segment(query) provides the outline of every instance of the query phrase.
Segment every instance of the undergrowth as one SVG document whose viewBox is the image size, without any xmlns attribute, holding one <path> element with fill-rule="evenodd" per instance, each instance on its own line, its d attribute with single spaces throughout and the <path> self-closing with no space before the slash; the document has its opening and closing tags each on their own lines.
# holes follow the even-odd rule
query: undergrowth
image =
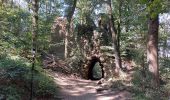
<svg viewBox="0 0 170 100">
<path fill-rule="evenodd" d="M 170 93 L 167 91 L 170 91 L 170 88 L 167 87 L 170 86 L 170 81 L 166 80 L 163 80 L 161 79 L 165 77 L 162 77 L 162 73 L 160 76 L 160 87 L 158 88 L 156 88 L 152 85 L 155 83 L 152 83 L 151 79 L 152 81 L 151 73 L 149 71 L 145 71 L 145 76 L 144 73 L 140 68 L 134 73 L 132 82 L 133 84 L 131 93 L 132 92 L 134 94 L 133 96 L 135 100 L 168 100 L 168 99 L 170 95 Z"/>
<path fill-rule="evenodd" d="M 170 63 L 166 61 L 166 66 L 163 66 L 165 64 L 160 65 L 160 87 L 155 89 L 153 81 L 150 81 L 154 78 L 152 78 L 152 74 L 148 71 L 148 69 L 143 70 L 143 68 L 139 67 L 135 67 L 134 71 L 132 75 L 132 80 L 130 82 L 126 81 L 126 78 L 121 77 L 117 78 L 113 78 L 112 81 L 111 89 L 116 90 L 125 90 L 129 91 L 132 95 L 133 100 L 169 100 L 170 96 L 170 74 L 167 73 L 170 73 L 170 67 L 168 66 Z"/>
<path fill-rule="evenodd" d="M 9 100 L 29 100 L 30 94 L 30 88 L 31 76 L 31 64 L 25 59 L 20 57 L 14 56 L 5 56 L 1 55 L 0 58 L 0 100 L 2 99 Z M 56 98 L 57 96 L 57 87 L 56 85 L 50 77 L 45 74 L 41 68 L 36 66 L 35 71 L 34 69 L 34 74 L 33 89 L 34 99 L 37 100 L 44 98 L 52 100 Z"/>
</svg>

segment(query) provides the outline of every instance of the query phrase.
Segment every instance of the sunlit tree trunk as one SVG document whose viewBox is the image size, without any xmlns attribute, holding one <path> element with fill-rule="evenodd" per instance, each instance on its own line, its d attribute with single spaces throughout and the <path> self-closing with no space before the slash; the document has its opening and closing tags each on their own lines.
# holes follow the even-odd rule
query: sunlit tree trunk
<svg viewBox="0 0 170 100">
<path fill-rule="evenodd" d="M 68 26 L 67 30 L 68 30 L 65 35 L 65 54 L 64 55 L 66 59 L 68 56 L 68 49 L 69 41 L 68 37 L 69 39 L 69 35 L 71 32 L 71 23 L 72 19 L 76 6 L 77 0 L 74 0 L 73 4 L 71 8 L 71 11 L 68 13 L 67 18 L 68 22 Z"/>
<path fill-rule="evenodd" d="M 31 81 L 31 89 L 30 100 L 34 99 L 33 98 L 33 81 L 34 71 L 36 56 L 37 46 L 36 39 L 37 41 L 38 27 L 38 8 L 39 8 L 38 4 L 38 0 L 32 0 L 32 12 L 33 10 L 32 17 L 32 56 L 33 54 L 32 61 L 32 66 Z"/>
<path fill-rule="evenodd" d="M 68 41 L 69 43 L 68 38 L 68 34 L 70 33 L 66 32 L 65 35 L 65 42 L 64 40 L 65 44 L 65 52 L 64 53 L 65 59 L 68 58 Z"/>
<path fill-rule="evenodd" d="M 153 76 L 153 82 L 156 87 L 160 86 L 159 85 L 159 72 L 158 57 L 158 37 L 159 23 L 159 19 L 158 15 L 153 17 L 152 18 L 150 14 L 150 16 L 148 26 L 149 27 L 148 31 L 148 35 L 147 48 L 147 58 L 148 62 L 149 70 L 152 74 Z M 151 13 L 153 13 L 152 11 Z"/>
<path fill-rule="evenodd" d="M 113 45 L 114 49 L 115 57 L 115 61 L 116 69 L 115 70 L 116 74 L 120 75 L 119 74 L 121 66 L 120 52 L 119 51 L 117 42 L 118 43 L 117 41 L 116 34 L 117 33 L 116 30 L 114 23 L 114 18 L 112 14 L 112 5 L 111 7 L 112 3 L 112 0 L 108 0 L 109 14 L 110 20 L 109 25 L 110 23 L 110 30 L 112 34 Z"/>
</svg>

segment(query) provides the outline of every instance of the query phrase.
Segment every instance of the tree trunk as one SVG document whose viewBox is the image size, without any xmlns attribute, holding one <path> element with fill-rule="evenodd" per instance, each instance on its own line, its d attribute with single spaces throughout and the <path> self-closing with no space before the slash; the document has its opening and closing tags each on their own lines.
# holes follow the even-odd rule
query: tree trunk
<svg viewBox="0 0 170 100">
<path fill-rule="evenodd" d="M 65 50 L 64 55 L 65 59 L 68 58 L 68 41 L 69 43 L 68 38 L 68 32 L 66 32 L 65 35 L 65 42 L 64 40 L 65 44 Z"/>
<path fill-rule="evenodd" d="M 120 36 L 121 32 L 121 27 L 122 19 L 121 21 L 122 14 L 121 16 L 122 12 L 122 5 L 123 1 L 122 0 L 118 0 L 119 4 L 119 9 L 118 10 L 119 16 L 118 14 L 119 18 L 118 21 L 117 34 L 117 48 L 118 54 L 120 61 L 119 60 L 120 65 L 119 65 L 121 69 L 121 63 L 120 50 L 120 38 L 121 34 Z"/>
<path fill-rule="evenodd" d="M 33 10 L 32 19 L 32 56 L 33 54 L 32 61 L 32 66 L 31 81 L 31 87 L 30 100 L 34 99 L 33 98 L 33 82 L 34 70 L 36 57 L 37 45 L 36 43 L 38 31 L 38 8 L 39 8 L 38 4 L 38 0 L 33 0 L 32 3 L 32 12 Z"/>
<path fill-rule="evenodd" d="M 64 55 L 66 59 L 68 56 L 68 46 L 69 40 L 68 39 L 69 35 L 71 32 L 70 27 L 71 29 L 71 21 L 76 7 L 77 0 L 74 0 L 71 10 L 68 14 L 67 17 L 68 22 L 68 26 L 67 30 L 68 30 L 65 35 L 65 54 Z"/>
<path fill-rule="evenodd" d="M 108 0 L 109 14 L 110 20 L 109 25 L 110 23 L 110 31 L 112 35 L 113 44 L 115 55 L 115 63 L 116 67 L 115 71 L 118 76 L 120 71 L 121 66 L 121 62 L 120 53 L 117 40 L 116 36 L 117 32 L 115 27 L 114 24 L 114 18 L 112 14 L 112 5 L 111 7 L 112 0 Z"/>
<path fill-rule="evenodd" d="M 159 25 L 159 21 L 158 14 L 155 18 L 151 18 L 150 16 L 148 26 L 149 27 L 148 34 L 147 49 L 147 58 L 148 62 L 149 70 L 152 74 L 153 76 L 153 82 L 156 87 L 159 87 L 159 72 L 158 57 L 158 33 Z"/>
</svg>

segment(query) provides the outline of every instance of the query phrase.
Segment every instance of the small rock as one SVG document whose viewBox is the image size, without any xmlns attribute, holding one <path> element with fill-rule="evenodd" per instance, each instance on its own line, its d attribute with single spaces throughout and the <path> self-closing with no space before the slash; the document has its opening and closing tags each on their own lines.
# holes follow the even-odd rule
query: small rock
<svg viewBox="0 0 170 100">
<path fill-rule="evenodd" d="M 103 78 L 101 79 L 96 83 L 99 85 L 103 84 L 105 80 Z"/>
<path fill-rule="evenodd" d="M 102 83 L 101 79 L 100 81 L 97 82 L 97 85 L 101 85 Z"/>
</svg>

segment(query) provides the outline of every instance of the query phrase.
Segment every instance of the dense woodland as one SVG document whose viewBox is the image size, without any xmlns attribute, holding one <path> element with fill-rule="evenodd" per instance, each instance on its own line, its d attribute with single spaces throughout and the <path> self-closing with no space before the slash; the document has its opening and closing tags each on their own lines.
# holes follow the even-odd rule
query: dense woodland
<svg viewBox="0 0 170 100">
<path fill-rule="evenodd" d="M 0 0 L 0 100 L 168 100 L 170 99 L 170 0 Z M 124 91 L 128 92 L 129 96 L 123 96 L 124 99 L 119 98 L 105 99 L 92 99 L 85 96 L 83 97 L 79 94 L 80 99 L 76 99 L 72 95 L 73 99 L 67 99 L 61 96 L 60 90 L 62 90 L 60 82 L 56 82 L 56 80 L 62 78 L 66 78 L 79 79 L 84 81 L 88 80 L 88 82 L 95 83 L 100 87 L 96 89 L 96 92 L 107 91 L 117 91 L 120 93 Z M 112 94 L 113 98 L 116 94 Z M 90 84 L 86 84 L 87 87 Z"/>
</svg>

